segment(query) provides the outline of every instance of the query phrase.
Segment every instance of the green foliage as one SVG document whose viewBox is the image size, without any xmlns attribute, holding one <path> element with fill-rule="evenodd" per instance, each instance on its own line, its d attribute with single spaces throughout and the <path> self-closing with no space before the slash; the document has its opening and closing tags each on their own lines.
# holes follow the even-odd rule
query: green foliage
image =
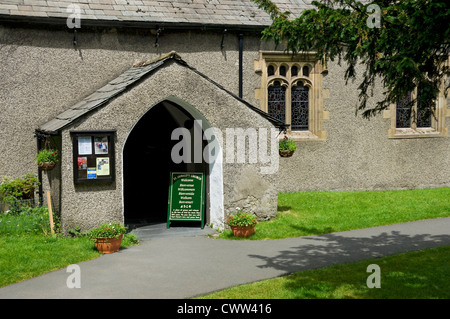
<svg viewBox="0 0 450 319">
<path fill-rule="evenodd" d="M 34 192 L 35 188 L 39 185 L 38 179 L 32 174 L 27 174 L 22 177 L 14 180 L 4 176 L 4 181 L 0 185 L 0 199 L 3 201 L 18 199 L 18 200 L 34 198 Z"/>
<path fill-rule="evenodd" d="M 240 210 L 241 209 L 237 208 L 237 212 L 233 215 L 228 216 L 226 223 L 229 226 L 243 226 L 243 227 L 256 225 L 258 221 L 257 220 L 255 216 Z"/>
<path fill-rule="evenodd" d="M 44 149 L 40 150 L 35 158 L 36 163 L 55 162 L 55 163 L 58 162 L 58 152 L 57 150 L 49 149 Z"/>
<path fill-rule="evenodd" d="M 387 191 L 317 192 L 278 193 L 278 211 L 276 217 L 268 221 L 262 221 L 257 224 L 255 234 L 244 240 L 265 240 L 314 235 L 399 223 L 432 218 L 450 217 L 450 207 L 448 198 L 450 197 L 450 188 Z M 228 229 L 219 236 L 224 239 L 236 239 Z"/>
<path fill-rule="evenodd" d="M 121 247 L 125 247 L 137 245 L 139 244 L 139 241 L 136 235 L 132 233 L 128 233 L 124 235 L 121 245 Z"/>
<path fill-rule="evenodd" d="M 54 270 L 63 268 L 69 265 L 78 263 L 101 256 L 90 239 L 86 238 L 74 238 L 58 236 L 43 236 L 42 234 L 28 233 L 17 233 L 19 234 L 0 235 L 0 287 L 35 277 Z"/>
<path fill-rule="evenodd" d="M 79 236 L 75 238 L 57 235 L 53 236 L 43 236 L 42 234 L 28 233 L 18 233 L 16 234 L 0 235 L 0 287 L 31 278 L 43 274 L 47 272 L 66 267 L 71 264 L 75 264 L 101 256 L 91 240 L 85 236 Z M 128 232 L 124 237 L 121 244 L 121 248 L 126 248 L 130 246 L 138 244 L 136 236 Z"/>
<path fill-rule="evenodd" d="M 449 74 L 449 67 L 447 63 L 449 58 L 450 34 L 450 2 L 442 0 L 383 0 L 364 2 L 353 0 L 324 0 L 311 2 L 316 8 L 303 11 L 296 19 L 291 19 L 289 12 L 281 12 L 271 0 L 253 0 L 270 15 L 273 21 L 272 25 L 263 31 L 263 39 L 271 39 L 277 44 L 284 44 L 287 50 L 293 53 L 313 51 L 317 52 L 317 58 L 324 63 L 338 59 L 339 65 L 343 59 L 348 64 L 344 77 L 347 81 L 356 78 L 356 66 L 360 61 L 365 67 L 359 87 L 359 100 L 358 111 L 363 110 L 363 117 L 370 117 L 388 108 L 390 104 L 394 103 L 416 88 L 420 88 L 421 93 L 411 101 L 410 106 L 418 102 L 419 107 L 427 113 L 433 113 L 440 86 Z M 376 102 L 374 107 L 368 108 L 367 102 L 372 95 L 373 86 L 379 79 L 386 89 L 383 100 Z M 374 11 L 367 7 L 372 4 L 378 5 L 380 9 L 380 27 L 369 26 L 368 21 L 372 21 Z M 449 84 L 446 85 L 445 94 L 449 88 Z"/>
<path fill-rule="evenodd" d="M 282 150 L 288 150 L 295 151 L 297 147 L 297 146 L 293 140 L 288 138 L 286 135 L 282 140 L 279 141 L 279 149 Z"/>
<path fill-rule="evenodd" d="M 48 209 L 45 205 L 41 207 L 22 207 L 17 211 L 12 211 L 5 212 L 0 214 L 0 234 L 10 234 L 33 233 L 47 234 L 50 233 L 50 225 Z"/>
<path fill-rule="evenodd" d="M 87 234 L 88 237 L 92 239 L 100 238 L 101 237 L 105 237 L 116 238 L 125 233 L 127 229 L 127 227 L 121 224 L 113 222 L 114 223 L 106 223 L 96 228 L 91 229 Z"/>
<path fill-rule="evenodd" d="M 69 235 L 71 235 L 73 237 L 81 237 L 85 235 L 81 232 L 81 228 L 79 226 L 75 226 L 75 227 L 68 230 Z"/>
</svg>

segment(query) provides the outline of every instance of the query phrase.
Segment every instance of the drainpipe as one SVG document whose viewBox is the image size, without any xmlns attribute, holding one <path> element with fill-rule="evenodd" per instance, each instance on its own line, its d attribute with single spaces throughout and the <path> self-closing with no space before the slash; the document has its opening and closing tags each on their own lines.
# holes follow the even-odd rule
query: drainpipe
<svg viewBox="0 0 450 319">
<path fill-rule="evenodd" d="M 39 200 L 39 206 L 42 206 L 43 204 L 43 195 L 42 176 L 42 171 L 40 167 L 38 167 L 38 178 L 39 184 L 38 188 Z M 37 141 L 37 151 L 38 153 L 41 148 L 41 140 L 40 136 L 36 130 L 35 134 Z"/>
<path fill-rule="evenodd" d="M 242 100 L 243 94 L 243 34 L 239 34 L 239 96 Z"/>
</svg>

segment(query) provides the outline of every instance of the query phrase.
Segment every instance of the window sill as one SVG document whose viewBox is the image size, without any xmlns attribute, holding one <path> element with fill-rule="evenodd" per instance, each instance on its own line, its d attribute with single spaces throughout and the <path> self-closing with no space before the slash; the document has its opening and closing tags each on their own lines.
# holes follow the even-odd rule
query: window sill
<svg viewBox="0 0 450 319">
<path fill-rule="evenodd" d="M 289 131 L 285 134 L 280 134 L 279 139 L 281 139 L 285 136 L 295 141 L 312 141 L 325 140 L 326 138 L 326 133 L 325 131 L 321 131 L 319 135 L 317 135 L 309 131 Z"/>
<path fill-rule="evenodd" d="M 447 132 L 445 131 L 441 132 L 436 130 L 432 128 L 422 128 L 414 129 L 408 128 L 404 128 L 402 129 L 393 129 L 389 130 L 389 138 L 426 138 L 443 137 L 447 136 Z"/>
</svg>

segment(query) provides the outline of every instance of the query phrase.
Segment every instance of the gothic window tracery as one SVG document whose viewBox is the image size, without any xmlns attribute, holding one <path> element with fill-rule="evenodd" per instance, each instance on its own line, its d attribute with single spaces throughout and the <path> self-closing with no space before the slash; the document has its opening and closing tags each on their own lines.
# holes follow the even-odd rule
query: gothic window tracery
<svg viewBox="0 0 450 319">
<path fill-rule="evenodd" d="M 309 68 L 307 65 L 300 67 L 297 65 L 290 65 L 282 64 L 277 67 L 272 64 L 267 67 L 267 74 L 270 80 L 268 86 L 267 104 L 268 108 L 268 114 L 290 125 L 291 131 L 304 131 L 309 129 L 309 119 L 310 109 L 309 93 L 311 85 L 307 78 L 309 77 Z M 300 76 L 299 71 L 303 71 Z M 286 115 L 290 112 L 290 116 Z"/>
</svg>

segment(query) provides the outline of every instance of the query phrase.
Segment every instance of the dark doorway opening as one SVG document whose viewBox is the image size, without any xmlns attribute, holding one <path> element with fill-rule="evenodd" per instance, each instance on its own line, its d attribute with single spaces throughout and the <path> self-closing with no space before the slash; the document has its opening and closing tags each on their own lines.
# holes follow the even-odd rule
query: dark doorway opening
<svg viewBox="0 0 450 319">
<path fill-rule="evenodd" d="M 207 190 L 208 186 L 209 166 L 202 158 L 202 163 L 194 163 L 193 159 L 190 163 L 174 163 L 171 157 L 172 148 L 180 141 L 171 139 L 172 132 L 177 128 L 184 127 L 190 130 L 192 137 L 196 125 L 195 120 L 184 108 L 170 101 L 163 101 L 153 107 L 137 122 L 127 138 L 123 151 L 123 175 L 124 215 L 126 224 L 140 224 L 163 223 L 167 221 L 168 196 L 170 177 L 170 172 L 204 172 Z M 200 222 L 172 222 L 170 227 L 183 226 L 200 227 Z M 208 197 L 205 193 L 205 215 L 208 210 Z M 204 140 L 202 149 L 206 145 Z"/>
</svg>

